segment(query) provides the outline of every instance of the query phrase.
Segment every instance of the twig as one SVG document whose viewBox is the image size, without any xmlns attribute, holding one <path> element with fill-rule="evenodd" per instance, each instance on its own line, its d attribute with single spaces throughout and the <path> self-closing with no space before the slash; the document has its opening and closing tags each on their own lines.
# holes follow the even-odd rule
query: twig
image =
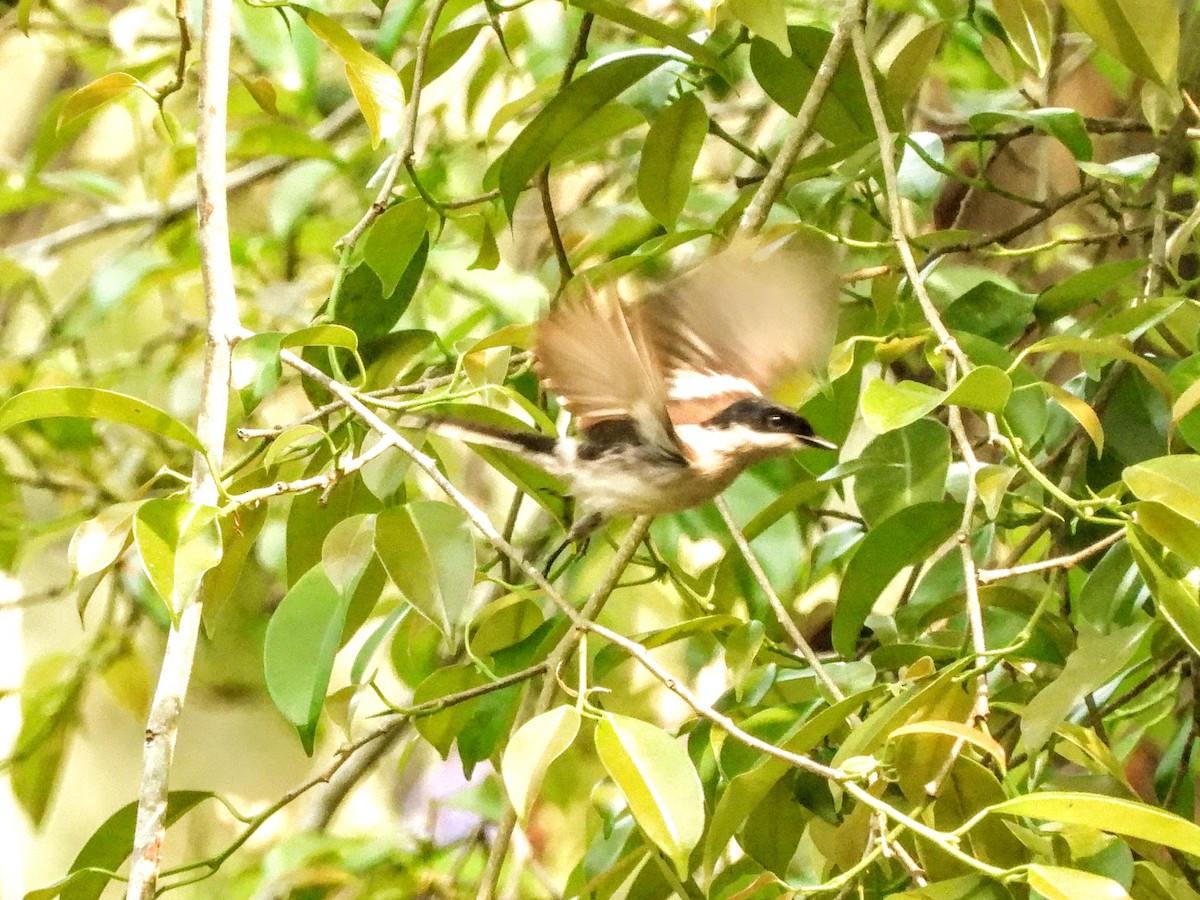
<svg viewBox="0 0 1200 900">
<path fill-rule="evenodd" d="M 226 186 L 227 107 L 231 29 L 231 5 L 218 0 L 204 0 L 201 46 L 196 168 L 199 248 L 207 311 L 207 340 L 196 433 L 205 451 L 195 453 L 189 498 L 194 504 L 215 505 L 220 495 L 215 473 L 223 458 L 233 341 L 241 334 L 229 241 Z M 149 900 L 155 896 L 165 834 L 169 777 L 179 721 L 187 693 L 201 619 L 201 604 L 198 595 L 188 598 L 168 634 L 159 678 L 146 726 L 143 771 L 138 800 L 133 853 L 126 895 L 127 900 Z"/>
<path fill-rule="evenodd" d="M 430 11 L 418 40 L 415 52 L 412 86 L 401 127 L 401 141 L 393 155 L 388 171 L 374 201 L 357 223 L 337 243 L 346 252 L 353 248 L 366 230 L 387 207 L 400 170 L 413 159 L 419 110 L 425 70 L 429 49 L 437 22 L 449 0 L 436 0 Z"/>
<path fill-rule="evenodd" d="M 851 39 L 879 144 L 886 199 L 893 237 L 915 296 L 926 320 L 937 336 L 946 358 L 946 383 L 949 390 L 954 388 L 961 374 L 965 375 L 971 369 L 971 363 L 947 328 L 929 294 L 913 253 L 909 238 L 910 230 L 898 185 L 895 145 L 887 123 L 866 44 L 864 21 L 858 17 L 851 28 Z M 956 537 L 960 547 L 965 589 L 965 607 L 978 671 L 971 721 L 985 720 L 989 710 L 989 694 L 986 676 L 988 661 L 976 569 L 971 541 L 973 520 L 978 497 L 975 476 L 979 464 L 964 425 L 960 407 L 952 405 L 948 408 L 948 423 L 959 452 L 967 467 L 966 493 L 963 513 Z M 957 740 L 943 771 L 948 772 L 953 759 L 962 748 L 964 742 Z"/>
<path fill-rule="evenodd" d="M 169 224 L 192 212 L 197 206 L 197 193 L 190 190 L 163 203 L 154 202 L 122 207 L 109 207 L 90 217 L 9 247 L 7 252 L 15 258 L 39 258 L 48 257 L 64 247 L 113 230 L 149 223 L 160 226 Z M 270 156 L 246 164 L 227 174 L 226 193 L 240 191 L 297 163 L 297 158 Z M 358 109 L 354 101 L 348 101 L 308 133 L 319 140 L 327 140 L 337 135 L 355 121 Z"/>
<path fill-rule="evenodd" d="M 987 584 L 1006 578 L 1057 568 L 1068 569 L 1115 544 L 1125 536 L 1124 530 L 1117 530 L 1096 542 L 1072 554 L 1027 564 L 995 569 L 982 569 L 977 573 L 980 584 Z"/>
<path fill-rule="evenodd" d="M 799 630 L 771 584 L 741 529 L 734 518 L 726 500 L 723 496 L 718 496 L 714 502 L 724 523 L 740 553 L 767 599 L 778 622 L 795 648 L 809 665 L 817 679 L 835 703 L 843 700 L 845 695 L 829 674 L 811 646 Z M 855 725 L 861 724 L 854 715 L 847 718 Z"/>
<path fill-rule="evenodd" d="M 818 112 L 844 54 L 852 25 L 861 16 L 865 14 L 865 0 L 853 0 L 847 2 L 836 24 L 831 42 L 809 88 L 804 100 L 793 121 L 791 131 L 785 140 L 740 222 L 740 230 L 752 234 L 761 230 L 775 202 L 782 192 L 786 179 L 811 132 Z"/>
<path fill-rule="evenodd" d="M 561 234 L 554 208 L 550 182 L 550 166 L 548 162 L 538 174 L 537 185 L 548 230 L 559 268 L 560 291 L 574 275 Z M 581 19 L 573 46 L 565 65 L 559 86 L 560 92 L 569 85 L 579 64 L 587 56 L 587 44 L 595 14 L 586 11 Z"/>
<path fill-rule="evenodd" d="M 574 651 L 582 635 L 583 623 L 590 623 L 600 612 L 632 557 L 644 539 L 651 521 L 651 517 L 643 516 L 635 521 L 619 547 L 606 575 L 576 615 L 572 609 L 571 614 L 577 625 L 563 637 L 546 659 L 546 676 L 536 701 L 520 717 L 525 721 L 549 710 L 557 691 L 556 675 Z M 490 850 L 486 867 L 481 879 L 477 896 L 478 900 L 494 900 L 510 842 L 517 824 L 515 809 L 507 799 Z M 512 562 L 522 562 L 514 558 Z"/>
<path fill-rule="evenodd" d="M 354 788 L 392 747 L 405 735 L 407 721 L 399 721 L 386 731 L 379 740 L 374 741 L 362 752 L 347 758 L 347 764 L 343 765 L 327 779 L 325 788 L 313 801 L 298 824 L 301 831 L 322 832 L 327 828 L 344 800 Z"/>
<path fill-rule="evenodd" d="M 360 455 L 345 462 L 335 461 L 330 471 L 313 476 L 292 481 L 279 481 L 261 488 L 253 489 L 240 494 L 230 495 L 222 511 L 227 511 L 289 493 L 301 493 L 319 489 L 324 490 L 330 488 L 343 478 L 357 471 L 392 447 L 386 439 L 382 439 Z"/>
</svg>

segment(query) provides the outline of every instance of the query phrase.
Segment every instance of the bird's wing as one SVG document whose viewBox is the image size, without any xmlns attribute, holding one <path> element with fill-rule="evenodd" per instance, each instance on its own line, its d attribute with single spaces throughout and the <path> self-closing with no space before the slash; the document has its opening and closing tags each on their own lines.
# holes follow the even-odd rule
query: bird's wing
<svg viewBox="0 0 1200 900">
<path fill-rule="evenodd" d="M 663 367 L 671 418 L 677 424 L 704 421 L 739 398 L 764 395 L 785 375 L 797 369 L 814 365 L 828 351 L 832 336 L 838 283 L 831 253 L 813 245 L 770 250 L 743 243 L 734 245 L 711 257 L 643 303 L 638 311 Z"/>
<path fill-rule="evenodd" d="M 630 315 L 615 293 L 601 293 L 584 284 L 558 302 L 539 326 L 535 346 L 536 368 L 547 390 L 560 397 L 565 408 L 575 416 L 582 431 L 606 420 L 631 419 L 645 438 L 666 449 L 677 449 L 678 441 L 666 412 L 666 386 L 654 348 L 639 317 Z"/>
</svg>

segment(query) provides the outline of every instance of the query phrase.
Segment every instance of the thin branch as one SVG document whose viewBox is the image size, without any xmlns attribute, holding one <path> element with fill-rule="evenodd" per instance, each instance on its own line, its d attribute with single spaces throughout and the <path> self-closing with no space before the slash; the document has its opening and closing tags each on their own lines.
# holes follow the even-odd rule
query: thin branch
<svg viewBox="0 0 1200 900">
<path fill-rule="evenodd" d="M 735 520 L 724 496 L 720 496 L 715 499 L 715 504 L 740 553 L 767 599 L 777 620 L 794 647 L 806 661 L 821 684 L 835 703 L 843 700 L 845 695 L 829 674 L 811 646 L 797 627 L 790 614 L 775 591 L 740 527 Z M 861 724 L 855 715 L 847 718 L 855 725 Z"/>
<path fill-rule="evenodd" d="M 857 18 L 851 30 L 851 39 L 879 144 L 886 199 L 893 237 L 914 294 L 926 320 L 937 336 L 946 359 L 945 376 L 948 390 L 953 390 L 959 378 L 970 370 L 971 364 L 946 326 L 926 287 L 909 239 L 910 228 L 898 185 L 895 143 L 887 123 L 867 48 L 863 18 Z M 978 496 L 975 478 L 979 465 L 963 422 L 961 408 L 952 404 L 948 409 L 948 423 L 960 455 L 967 466 L 966 494 L 963 512 L 956 538 L 960 546 L 966 598 L 965 605 L 978 674 L 971 717 L 974 722 L 986 719 L 990 708 L 986 675 L 988 661 L 976 569 L 971 540 L 973 522 Z M 949 757 L 951 761 L 963 747 L 960 739 Z M 949 761 L 943 772 L 949 772 Z"/>
<path fill-rule="evenodd" d="M 401 127 L 401 141 L 392 158 L 390 166 L 374 202 L 355 225 L 337 243 L 346 252 L 353 248 L 366 230 L 387 207 L 400 170 L 413 159 L 420 102 L 427 59 L 435 28 L 448 0 L 436 0 L 426 20 L 416 46 L 411 94 L 405 109 L 405 114 Z"/>
<path fill-rule="evenodd" d="M 818 112 L 845 52 L 852 24 L 865 13 L 865 0 L 853 0 L 847 2 L 836 24 L 831 42 L 792 124 L 792 128 L 741 220 L 740 230 L 752 234 L 760 231 L 767 219 L 771 209 L 783 190 L 786 179 L 811 132 Z"/>
<path fill-rule="evenodd" d="M 197 205 L 197 192 L 187 191 L 163 203 L 154 202 L 122 207 L 109 207 L 95 215 L 48 233 L 8 247 L 6 252 L 15 259 L 44 258 L 65 247 L 111 231 L 149 223 L 159 227 L 167 225 L 194 211 Z M 226 192 L 231 193 L 243 190 L 296 164 L 299 160 L 289 157 L 269 156 L 246 164 L 229 173 L 226 182 Z M 317 140 L 327 140 L 338 135 L 356 120 L 358 106 L 351 99 L 308 133 Z"/>
<path fill-rule="evenodd" d="M 196 432 L 204 451 L 195 453 L 189 498 L 193 503 L 214 506 L 220 494 L 215 474 L 223 459 L 233 342 L 241 334 L 230 249 L 226 188 L 227 109 L 232 10 L 227 2 L 207 0 L 203 3 L 196 165 L 199 248 L 207 311 L 207 339 Z M 132 860 L 126 894 L 127 900 L 150 900 L 155 896 L 165 834 L 169 778 L 179 721 L 186 698 L 200 626 L 201 604 L 198 595 L 188 599 L 168 634 L 159 678 L 146 726 L 143 771 L 139 793 Z"/>
<path fill-rule="evenodd" d="M 538 174 L 537 185 L 548 230 L 559 268 L 560 291 L 574 275 L 561 234 L 554 208 L 550 182 L 550 166 L 548 162 Z M 565 65 L 559 86 L 560 91 L 566 88 L 570 83 L 578 66 L 587 55 L 587 44 L 595 14 L 586 11 L 581 19 L 573 46 Z"/>
<path fill-rule="evenodd" d="M 1068 569 L 1106 549 L 1125 537 L 1125 530 L 1117 530 L 1096 542 L 1072 554 L 1027 564 L 995 569 L 983 569 L 978 572 L 979 583 L 984 585 L 1010 577 L 1044 571 L 1050 569 Z"/>
</svg>

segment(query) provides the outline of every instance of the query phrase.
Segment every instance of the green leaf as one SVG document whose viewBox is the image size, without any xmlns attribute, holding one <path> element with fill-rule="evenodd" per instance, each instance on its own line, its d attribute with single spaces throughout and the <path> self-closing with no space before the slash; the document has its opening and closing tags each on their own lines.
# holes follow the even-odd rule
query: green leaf
<svg viewBox="0 0 1200 900">
<path fill-rule="evenodd" d="M 1162 85 L 1174 83 L 1177 71 L 1180 42 L 1179 12 L 1173 0 L 1063 0 L 1063 4 L 1086 33 L 1102 48 L 1134 72 Z"/>
<path fill-rule="evenodd" d="M 1126 468 L 1122 474 L 1123 479 L 1130 489 L 1140 500 L 1158 502 L 1195 523 L 1200 523 L 1200 455 L 1172 455 L 1150 459 Z"/>
<path fill-rule="evenodd" d="M 1127 540 L 1139 570 L 1156 603 L 1156 614 L 1163 617 L 1195 654 L 1200 655 L 1200 594 L 1195 586 L 1186 579 L 1177 576 L 1168 569 L 1166 563 L 1144 531 L 1133 524 L 1127 527 Z"/>
<path fill-rule="evenodd" d="M 263 649 L 266 686 L 273 702 L 287 721 L 295 726 L 306 754 L 312 755 L 319 716 L 325 700 L 334 659 L 340 643 L 349 602 L 333 584 L 320 566 L 314 566 L 292 586 L 273 613 L 267 626 Z"/>
<path fill-rule="evenodd" d="M 924 80 L 925 76 L 946 32 L 945 26 L 941 24 L 934 24 L 917 33 L 896 55 L 887 71 L 887 95 L 893 107 L 902 108 L 914 95 Z"/>
<path fill-rule="evenodd" d="M 1135 517 L 1138 525 L 1148 534 L 1165 547 L 1169 549 L 1191 565 L 1200 568 L 1200 525 L 1179 515 L 1163 504 L 1148 501 L 1136 504 Z"/>
<path fill-rule="evenodd" d="M 231 365 L 231 385 L 238 393 L 243 409 L 247 414 L 253 411 L 258 405 L 277 385 L 282 373 L 282 364 L 279 357 L 282 335 L 275 333 L 260 333 L 240 341 L 233 347 Z"/>
<path fill-rule="evenodd" d="M 1113 261 L 1086 268 L 1052 284 L 1039 294 L 1034 307 L 1039 319 L 1048 321 L 1072 311 L 1080 306 L 1100 300 L 1123 281 L 1142 270 L 1146 264 L 1145 258 Z"/>
<path fill-rule="evenodd" d="M 111 421 L 133 426 L 183 444 L 189 448 L 204 453 L 204 447 L 190 428 L 167 413 L 134 397 L 106 390 L 81 387 L 54 387 L 26 391 L 9 398 L 0 408 L 0 433 L 22 423 L 48 418 L 71 417 Z"/>
<path fill-rule="evenodd" d="M 489 220 L 481 215 L 482 223 L 482 230 L 478 252 L 473 262 L 468 266 L 468 270 L 494 270 L 500 262 L 500 255 L 494 230 Z"/>
<path fill-rule="evenodd" d="M 26 894 L 24 900 L 48 900 L 60 896 L 65 900 L 99 900 L 109 882 L 129 855 L 133 845 L 137 812 L 137 802 L 126 805 L 111 815 L 90 837 L 72 863 L 66 877 L 52 885 Z M 220 796 L 210 791 L 172 791 L 168 793 L 165 823 L 168 828 L 202 801 Z"/>
<path fill-rule="evenodd" d="M 1007 345 L 1022 335 L 1026 328 L 1035 303 L 1034 295 L 1013 290 L 990 279 L 985 279 L 952 301 L 943 314 L 945 325 L 953 332 L 965 332 L 985 338 L 997 344 Z"/>
<path fill-rule="evenodd" d="M 334 525 L 326 536 L 322 546 L 321 565 L 329 580 L 339 592 L 346 596 L 352 595 L 367 566 L 374 557 L 374 539 L 376 518 L 374 514 L 357 514 L 349 517 Z"/>
<path fill-rule="evenodd" d="M 753 33 L 771 42 L 785 54 L 791 51 L 787 26 L 786 7 L 784 0 L 728 0 L 726 5 L 730 13 Z"/>
<path fill-rule="evenodd" d="M 136 78 L 124 72 L 116 72 L 107 74 L 72 93 L 60 108 L 57 123 L 59 129 L 73 120 L 124 94 L 132 88 L 139 88 L 152 96 L 151 92 Z"/>
<path fill-rule="evenodd" d="M 1137 801 L 1096 794 L 1072 792 L 1042 792 L 1009 799 L 993 806 L 987 811 L 994 813 L 1043 819 L 1066 824 L 1081 825 L 1166 846 L 1193 855 L 1200 854 L 1200 827 L 1177 815 Z"/>
<path fill-rule="evenodd" d="M 951 391 L 939 391 L 935 388 L 918 382 L 906 381 L 890 384 L 876 378 L 868 383 L 862 394 L 861 407 L 864 420 L 872 431 L 881 434 L 901 428 L 922 418 L 942 404 L 955 405 L 991 412 L 1002 412 L 1012 390 L 1012 382 L 1008 375 L 995 366 L 981 366 L 971 370 Z"/>
<path fill-rule="evenodd" d="M 694 40 L 683 30 L 637 12 L 628 5 L 610 0 L 569 0 L 570 5 L 635 31 L 664 45 L 681 51 L 697 62 L 715 71 L 721 71 L 725 68 L 721 58 L 704 46 Z"/>
<path fill-rule="evenodd" d="M 787 29 L 792 54 L 786 56 L 774 43 L 762 37 L 756 37 L 751 41 L 750 66 L 755 78 L 770 97 L 793 116 L 797 114 L 832 41 L 832 34 L 824 29 L 808 26 L 792 26 Z M 861 76 L 850 53 L 840 63 L 815 119 L 814 129 L 834 145 L 876 138 Z M 885 110 L 890 122 L 896 118 L 891 108 Z"/>
<path fill-rule="evenodd" d="M 159 498 L 146 501 L 140 506 L 133 520 L 134 541 L 144 568 L 152 584 L 176 622 L 181 611 L 196 594 L 204 574 L 219 563 L 223 552 L 216 508 L 201 505 L 179 498 Z"/>
<path fill-rule="evenodd" d="M 693 169 L 707 131 L 709 119 L 703 102 L 693 93 L 688 93 L 661 112 L 651 125 L 642 150 L 637 178 L 638 195 L 644 207 L 668 230 L 672 229 L 685 205 L 692 183 Z"/>
<path fill-rule="evenodd" d="M 1129 349 L 1127 342 L 1118 337 L 1090 338 L 1066 334 L 1060 334 L 1044 338 L 1026 348 L 1019 354 L 1018 359 L 1031 354 L 1051 352 L 1061 352 L 1074 353 L 1084 357 L 1098 357 L 1109 360 L 1122 360 L 1136 367 L 1139 372 L 1152 387 L 1165 397 L 1172 397 L 1174 392 L 1166 375 L 1149 360 Z"/>
<path fill-rule="evenodd" d="M 869 524 L 877 524 L 898 510 L 923 501 L 940 500 L 944 493 L 950 458 L 949 433 L 944 425 L 931 419 L 921 419 L 905 427 L 876 437 L 859 455 L 853 488 L 854 498 L 863 516 Z"/>
<path fill-rule="evenodd" d="M 322 13 L 297 4 L 291 4 L 291 8 L 299 15 L 313 33 L 325 43 L 343 61 L 348 82 L 371 133 L 373 148 L 398 133 L 403 111 L 404 91 L 397 73 L 387 64 L 364 49 L 353 36 L 335 21 Z"/>
<path fill-rule="evenodd" d="M 433 42 L 428 49 L 423 75 L 423 87 L 428 86 L 447 71 L 468 52 L 483 27 L 482 23 L 477 22 L 445 33 Z M 411 94 L 415 67 L 415 57 L 400 70 L 399 77 L 404 93 Z"/>
<path fill-rule="evenodd" d="M 422 737 L 436 749 L 443 758 L 447 757 L 455 741 L 467 726 L 480 707 L 483 698 L 477 697 L 415 719 L 415 726 Z M 449 666 L 442 666 L 431 673 L 418 685 L 413 694 L 413 705 L 420 704 L 485 685 L 489 680 L 471 664 L 461 664 Z"/>
<path fill-rule="evenodd" d="M 551 99 L 517 137 L 502 158 L 499 170 L 499 186 L 506 211 L 511 216 L 518 197 L 533 176 L 545 166 L 560 143 L 594 113 L 642 78 L 676 56 L 663 51 L 634 51 L 609 57 L 575 80 Z"/>
<path fill-rule="evenodd" d="M 685 749 L 677 740 L 655 725 L 637 719 L 609 713 L 603 716 L 596 726 L 595 741 L 598 754 L 606 770 L 625 796 L 634 819 L 648 838 L 662 850 L 673 863 L 681 879 L 687 876 L 689 856 L 703 834 L 705 818 L 703 790 L 695 768 Z"/>
<path fill-rule="evenodd" d="M 889 741 L 895 737 L 913 734 L 932 734 L 947 735 L 971 744 L 994 758 L 1003 774 L 1006 764 L 1006 754 L 1004 748 L 994 739 L 979 729 L 973 728 L 961 722 L 941 720 L 926 719 L 897 727 L 888 736 Z"/>
<path fill-rule="evenodd" d="M 994 0 L 993 4 L 997 17 L 1008 35 L 1010 42 L 1025 63 L 1041 77 L 1049 63 L 1053 41 L 1053 32 L 1051 18 L 1045 0 Z"/>
<path fill-rule="evenodd" d="M 1104 876 L 1076 869 L 1050 865 L 1032 864 L 1026 867 L 1028 885 L 1046 900 L 1079 900 L 1084 897 L 1090 900 L 1129 900 L 1129 895 L 1122 885 Z"/>
<path fill-rule="evenodd" d="M 1060 724 L 1085 697 L 1108 682 L 1122 670 L 1132 656 L 1146 629 L 1146 622 L 1141 622 L 1103 635 L 1083 626 L 1079 629 L 1076 647 L 1068 656 L 1062 672 L 1029 701 L 1020 720 L 1022 741 L 1030 754 L 1038 752 Z"/>
<path fill-rule="evenodd" d="M 459 509 L 437 501 L 417 501 L 402 507 L 387 509 L 378 515 L 375 532 L 376 551 L 396 586 L 410 603 L 446 635 L 452 635 L 461 624 L 475 576 L 475 548 L 469 520 Z"/>
<path fill-rule="evenodd" d="M 221 611 L 238 586 L 244 569 L 268 516 L 268 504 L 260 503 L 237 509 L 223 515 L 219 521 L 222 540 L 221 561 L 206 573 L 201 581 L 200 596 L 203 602 L 202 619 L 207 634 L 212 637 Z"/>
<path fill-rule="evenodd" d="M 354 331 L 341 325 L 327 323 L 309 326 L 296 330 L 283 337 L 280 345 L 281 349 L 292 349 L 297 347 L 314 346 L 336 347 L 356 352 L 358 345 L 358 338 Z"/>
<path fill-rule="evenodd" d="M 376 219 L 366 237 L 363 249 L 363 259 L 374 271 L 379 278 L 385 297 L 393 294 L 418 249 L 427 236 L 429 211 L 424 201 L 418 198 L 399 203 L 390 207 Z"/>
<path fill-rule="evenodd" d="M 526 820 L 547 769 L 573 742 L 578 732 L 580 721 L 579 713 L 574 707 L 564 705 L 535 717 L 521 726 L 509 741 L 502 758 L 501 771 L 509 797 L 517 814 L 522 821 Z"/>
<path fill-rule="evenodd" d="M 50 652 L 34 660 L 25 671 L 20 691 L 20 728 L 11 754 L 6 761 L 11 767 L 10 779 L 12 794 L 34 825 L 39 827 L 45 818 L 58 783 L 63 761 L 77 720 L 82 684 L 76 672 L 77 662 L 66 654 Z"/>
<path fill-rule="evenodd" d="M 971 115 L 968 120 L 970 127 L 980 134 L 992 131 L 999 124 L 1011 122 L 1030 126 L 1060 141 L 1072 154 L 1076 160 L 1091 161 L 1094 150 L 1086 124 L 1078 111 L 1064 107 L 1046 107 L 1033 110 L 989 110 Z"/>
<path fill-rule="evenodd" d="M 1079 169 L 1088 175 L 1106 182 L 1127 187 L 1137 188 L 1144 184 L 1157 169 L 1161 159 L 1157 153 L 1142 153 L 1116 160 L 1108 163 L 1078 162 Z"/>
<path fill-rule="evenodd" d="M 277 105 L 277 94 L 274 87 L 270 81 L 264 77 L 250 78 L 235 72 L 239 80 L 255 102 L 262 110 L 272 116 L 278 117 L 280 113 Z"/>
<path fill-rule="evenodd" d="M 933 501 L 918 504 L 902 509 L 868 531 L 851 560 L 842 581 L 832 624 L 832 641 L 835 648 L 844 658 L 853 658 L 860 632 L 873 606 L 894 576 L 907 567 L 925 560 L 954 534 L 962 518 L 962 507 L 955 503 Z"/>
<path fill-rule="evenodd" d="M 1102 424 L 1094 409 L 1085 401 L 1052 382 L 1041 382 L 1041 386 L 1050 398 L 1054 400 L 1076 420 L 1089 436 L 1096 448 L 1097 457 L 1103 456 L 1104 446 L 1104 433 Z"/>
</svg>

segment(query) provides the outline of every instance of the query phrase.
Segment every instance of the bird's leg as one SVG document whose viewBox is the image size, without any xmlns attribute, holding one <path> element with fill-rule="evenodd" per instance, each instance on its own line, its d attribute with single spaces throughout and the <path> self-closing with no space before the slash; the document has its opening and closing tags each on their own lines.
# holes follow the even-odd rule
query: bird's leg
<svg viewBox="0 0 1200 900">
<path fill-rule="evenodd" d="M 575 521 L 563 540 L 549 556 L 544 566 L 543 574 L 548 580 L 554 562 L 570 544 L 579 544 L 577 555 L 582 555 L 586 547 L 590 536 L 603 522 L 603 516 L 599 513 L 592 513 Z"/>
</svg>

